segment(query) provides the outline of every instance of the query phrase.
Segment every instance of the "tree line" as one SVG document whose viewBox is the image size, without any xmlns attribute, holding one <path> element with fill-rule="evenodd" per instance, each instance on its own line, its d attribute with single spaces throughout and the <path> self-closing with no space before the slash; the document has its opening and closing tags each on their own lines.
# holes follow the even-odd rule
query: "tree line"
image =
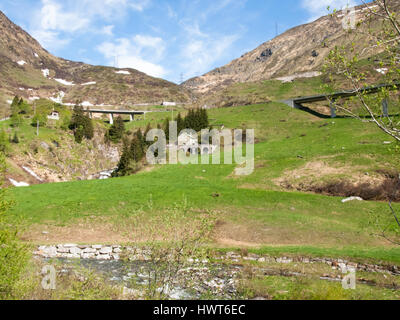
<svg viewBox="0 0 400 320">
<path fill-rule="evenodd" d="M 141 129 L 138 129 L 135 133 L 130 141 L 128 137 L 124 136 L 124 127 L 122 119 L 119 118 L 105 136 L 112 141 L 123 140 L 123 151 L 119 162 L 117 168 L 113 174 L 114 177 L 125 176 L 135 173 L 143 167 L 146 153 L 148 149 L 153 142 L 146 142 L 146 136 L 152 128 L 149 123 L 143 133 Z M 185 129 L 191 129 L 198 132 L 209 127 L 209 120 L 207 110 L 203 109 L 191 109 L 185 117 L 182 117 L 180 112 L 175 119 L 177 123 L 178 133 Z M 157 125 L 157 129 L 163 129 L 168 140 L 169 140 L 169 125 L 170 119 L 168 118 L 164 121 L 163 126 Z"/>
</svg>

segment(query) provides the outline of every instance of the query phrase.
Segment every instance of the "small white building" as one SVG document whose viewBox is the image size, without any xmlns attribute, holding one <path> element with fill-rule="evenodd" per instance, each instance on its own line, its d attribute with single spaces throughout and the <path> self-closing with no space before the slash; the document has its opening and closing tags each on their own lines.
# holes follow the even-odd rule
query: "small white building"
<svg viewBox="0 0 400 320">
<path fill-rule="evenodd" d="M 54 111 L 54 109 L 51 114 L 47 116 L 48 119 L 53 120 L 58 120 L 56 121 L 60 120 L 60 116 L 58 111 Z"/>
<path fill-rule="evenodd" d="M 177 103 L 175 102 L 168 102 L 164 101 L 166 102 L 162 102 L 162 106 L 177 106 Z"/>
<path fill-rule="evenodd" d="M 213 154 L 217 148 L 218 147 L 210 144 L 199 144 L 198 141 L 198 137 L 197 133 L 193 132 L 192 133 L 188 132 L 184 132 L 179 135 L 177 145 L 178 150 L 183 151 L 186 153 L 189 153 L 193 155 L 200 154 L 202 155 Z"/>
</svg>

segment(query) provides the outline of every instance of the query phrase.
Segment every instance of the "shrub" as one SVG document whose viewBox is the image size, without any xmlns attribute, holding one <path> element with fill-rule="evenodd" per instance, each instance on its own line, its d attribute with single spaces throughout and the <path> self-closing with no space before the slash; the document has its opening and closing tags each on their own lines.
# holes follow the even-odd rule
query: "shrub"
<svg viewBox="0 0 400 320">
<path fill-rule="evenodd" d="M 12 202 L 6 200 L 6 196 L 7 188 L 0 188 L 0 299 L 9 299 L 13 298 L 15 293 L 14 291 L 17 284 L 26 268 L 30 256 L 28 248 L 18 238 L 18 229 L 16 226 L 9 224 L 7 214 Z M 5 158 L 4 153 L 0 153 L 0 173 L 2 180 L 0 181 L 4 181 L 5 167 Z"/>
<path fill-rule="evenodd" d="M 47 116 L 46 116 L 42 114 L 36 114 L 32 119 L 31 125 L 34 127 L 36 127 L 39 121 L 39 126 L 41 127 L 45 127 L 47 124 Z"/>
<path fill-rule="evenodd" d="M 81 143 L 84 137 L 89 140 L 91 140 L 94 136 L 94 129 L 92 121 L 89 117 L 90 116 L 85 115 L 82 107 L 78 105 L 74 107 L 74 112 L 72 116 L 69 128 L 74 131 L 75 139 L 77 143 Z"/>
</svg>

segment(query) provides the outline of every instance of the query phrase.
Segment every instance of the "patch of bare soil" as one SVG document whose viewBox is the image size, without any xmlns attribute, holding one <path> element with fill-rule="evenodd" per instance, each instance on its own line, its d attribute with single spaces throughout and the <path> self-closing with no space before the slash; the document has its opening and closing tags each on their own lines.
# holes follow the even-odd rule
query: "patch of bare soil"
<svg viewBox="0 0 400 320">
<path fill-rule="evenodd" d="M 390 200 L 395 201 L 400 201 L 400 184 L 399 173 L 388 171 L 376 171 L 371 173 L 361 172 L 366 168 L 350 166 L 334 167 L 323 161 L 308 162 L 304 167 L 285 172 L 284 176 L 274 180 L 276 184 L 286 189 L 309 192 L 334 196 L 346 197 L 357 196 L 367 200 L 386 201 Z"/>
<path fill-rule="evenodd" d="M 284 228 L 268 227 L 251 224 L 240 224 L 229 221 L 218 220 L 215 229 L 213 239 L 218 244 L 225 247 L 260 247 L 264 245 L 289 245 L 309 243 L 312 239 L 305 239 L 301 236 L 292 230 L 288 230 Z"/>
<path fill-rule="evenodd" d="M 116 230 L 112 224 L 105 223 L 103 224 L 87 224 L 82 223 L 71 226 L 33 225 L 21 236 L 22 240 L 41 244 L 75 243 L 82 244 L 80 243 L 89 244 L 114 244 L 126 242 L 129 240 L 125 233 Z"/>
</svg>

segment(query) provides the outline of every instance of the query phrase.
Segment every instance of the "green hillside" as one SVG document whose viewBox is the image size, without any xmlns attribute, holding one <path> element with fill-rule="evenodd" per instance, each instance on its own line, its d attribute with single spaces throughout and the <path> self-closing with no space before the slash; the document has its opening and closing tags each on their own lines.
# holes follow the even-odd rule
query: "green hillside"
<svg viewBox="0 0 400 320">
<path fill-rule="evenodd" d="M 255 128 L 257 142 L 255 148 L 255 171 L 251 176 L 237 177 L 233 175 L 234 165 L 171 165 L 161 166 L 133 176 L 102 181 L 82 181 L 54 184 L 46 184 L 13 189 L 12 194 L 16 202 L 12 215 L 16 218 L 24 218 L 33 229 L 57 227 L 73 228 L 76 224 L 96 228 L 99 221 L 110 228 L 110 232 L 125 232 L 130 220 L 136 217 L 138 212 L 144 212 L 149 218 L 160 215 L 176 204 L 186 201 L 194 215 L 210 210 L 217 212 L 218 217 L 213 246 L 238 247 L 241 243 L 246 246 L 263 247 L 290 246 L 289 252 L 324 252 L 329 255 L 329 248 L 335 248 L 335 254 L 381 259 L 398 262 L 398 248 L 389 244 L 380 237 L 370 235 L 379 233 L 381 225 L 370 222 L 377 214 L 384 223 L 390 223 L 392 218 L 385 202 L 370 201 L 342 203 L 342 198 L 284 189 L 279 181 L 283 178 L 293 179 L 293 183 L 304 178 L 310 183 L 337 178 L 351 181 L 358 174 L 379 178 L 382 170 L 398 168 L 398 157 L 392 151 L 393 146 L 384 144 L 387 138 L 371 125 L 366 125 L 354 119 L 320 119 L 298 110 L 293 110 L 280 103 L 269 103 L 261 105 L 210 110 L 209 117 L 213 123 L 232 128 Z M 310 163 L 324 163 L 325 167 L 311 175 L 304 171 L 302 176 L 291 176 Z M 86 240 L 91 243 L 97 241 L 89 236 Z M 32 234 L 34 241 L 41 241 Z"/>
</svg>

